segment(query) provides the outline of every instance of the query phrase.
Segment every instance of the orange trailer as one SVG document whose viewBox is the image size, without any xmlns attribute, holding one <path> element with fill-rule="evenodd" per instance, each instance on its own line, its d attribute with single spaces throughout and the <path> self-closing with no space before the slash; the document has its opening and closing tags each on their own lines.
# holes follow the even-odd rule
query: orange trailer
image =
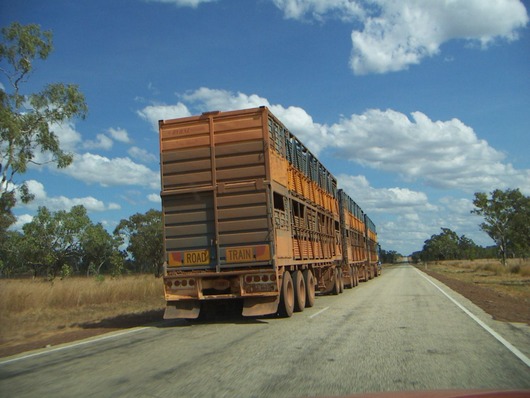
<svg viewBox="0 0 530 398">
<path fill-rule="evenodd" d="M 336 179 L 300 141 L 265 107 L 225 112 L 210 112 L 197 116 L 160 121 L 161 191 L 166 261 L 164 276 L 166 307 L 164 318 L 197 318 L 201 309 L 201 303 L 218 300 L 243 300 L 243 315 L 252 316 L 278 313 L 285 316 L 313 305 L 316 291 L 339 293 L 343 284 L 343 247 L 340 229 L 339 198 Z"/>
</svg>

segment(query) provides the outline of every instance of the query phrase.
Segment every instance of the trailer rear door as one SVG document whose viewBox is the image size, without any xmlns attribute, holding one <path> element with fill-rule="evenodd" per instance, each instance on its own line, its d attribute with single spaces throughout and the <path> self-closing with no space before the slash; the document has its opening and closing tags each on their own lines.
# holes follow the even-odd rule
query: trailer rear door
<svg viewBox="0 0 530 398">
<path fill-rule="evenodd" d="M 260 108 L 246 111 L 209 113 L 202 116 L 164 121 L 160 121 L 160 133 L 162 196 L 165 244 L 168 266 L 183 269 L 199 269 L 220 271 L 222 269 L 255 266 L 272 265 L 272 230 L 270 212 L 270 201 L 268 163 L 265 149 L 267 136 L 265 132 L 266 110 Z"/>
</svg>

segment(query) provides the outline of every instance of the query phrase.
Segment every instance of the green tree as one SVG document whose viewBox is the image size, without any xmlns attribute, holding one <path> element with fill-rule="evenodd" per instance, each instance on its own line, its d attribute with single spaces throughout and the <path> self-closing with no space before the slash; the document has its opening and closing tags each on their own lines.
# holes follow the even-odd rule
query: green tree
<svg viewBox="0 0 530 398">
<path fill-rule="evenodd" d="M 79 271 L 86 272 L 87 276 L 91 273 L 98 276 L 102 270 L 109 271 L 114 275 L 120 273 L 121 268 L 119 260 L 123 261 L 119 251 L 120 240 L 107 232 L 101 223 L 89 225 L 84 231 L 80 238 L 82 260 L 80 266 L 83 268 Z"/>
<path fill-rule="evenodd" d="M 506 259 L 508 255 L 519 255 L 526 256 L 530 250 L 530 197 L 524 195 L 517 189 L 508 189 L 504 191 L 498 189 L 491 192 L 491 196 L 481 192 L 475 193 L 475 198 L 473 202 L 475 209 L 470 212 L 480 215 L 484 217 L 484 222 L 480 224 L 480 228 L 484 231 L 492 238 L 499 250 L 502 264 L 506 266 Z"/>
<path fill-rule="evenodd" d="M 75 206 L 69 211 L 50 212 L 46 207 L 39 207 L 37 214 L 30 223 L 23 225 L 24 237 L 23 248 L 25 255 L 25 260 L 35 276 L 39 274 L 45 274 L 52 278 L 61 273 L 66 274 L 73 268 L 77 267 L 82 256 L 82 239 L 91 224 L 91 222 L 83 205 Z"/>
<path fill-rule="evenodd" d="M 443 233 L 436 235 L 432 235 L 430 239 L 426 240 L 422 252 L 422 260 L 426 261 L 439 260 L 447 260 L 459 258 L 459 237 L 455 232 L 447 228 L 441 228 Z"/>
<path fill-rule="evenodd" d="M 479 254 L 479 246 L 475 244 L 473 240 L 463 235 L 459 238 L 458 243 L 459 259 L 464 259 L 473 260 L 477 258 Z"/>
<path fill-rule="evenodd" d="M 15 205 L 18 197 L 24 202 L 29 202 L 33 198 L 26 184 L 16 180 L 17 175 L 24 174 L 30 164 L 54 163 L 59 168 L 64 168 L 71 164 L 73 157 L 61 149 L 59 139 L 54 130 L 60 123 L 75 117 L 85 118 L 87 111 L 87 107 L 84 97 L 76 85 L 57 83 L 49 84 L 37 93 L 23 93 L 23 84 L 26 83 L 34 68 L 34 63 L 37 59 L 45 60 L 53 50 L 51 31 L 42 31 L 38 25 L 32 24 L 24 26 L 16 22 L 1 30 L 0 57 L 0 71 L 7 80 L 8 86 L 0 90 L 0 228 L 6 229 L 14 220 L 11 210 Z"/>
<path fill-rule="evenodd" d="M 19 231 L 6 231 L 3 235 L 3 240 L 0 240 L 0 276 L 5 277 L 10 277 L 19 273 L 27 271 L 24 267 L 25 263 L 24 259 L 25 253 L 22 244 L 24 237 Z"/>
<path fill-rule="evenodd" d="M 383 263 L 389 264 L 393 264 L 397 262 L 399 258 L 400 260 L 403 256 L 397 252 L 393 250 L 388 251 L 381 249 L 380 252 L 380 261 Z"/>
<path fill-rule="evenodd" d="M 127 250 L 132 257 L 137 271 L 142 272 L 154 272 L 155 276 L 159 277 L 162 273 L 162 269 L 164 253 L 163 244 L 162 217 L 161 212 L 153 209 L 143 214 L 138 213 L 126 219 L 121 220 L 114 232 L 115 235 L 121 238 L 124 242 L 128 242 Z"/>
</svg>

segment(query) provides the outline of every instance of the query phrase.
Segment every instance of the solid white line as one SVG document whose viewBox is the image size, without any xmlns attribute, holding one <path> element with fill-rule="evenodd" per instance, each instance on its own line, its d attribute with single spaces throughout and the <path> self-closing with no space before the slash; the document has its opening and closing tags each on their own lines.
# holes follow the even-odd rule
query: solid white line
<svg viewBox="0 0 530 398">
<path fill-rule="evenodd" d="M 0 361 L 0 366 L 8 364 L 22 360 L 32 358 L 51 353 L 81 346 L 97 342 L 138 332 L 150 328 L 148 327 L 140 327 L 116 333 L 111 333 L 104 335 L 100 337 L 93 338 L 70 344 L 65 345 L 47 350 L 34 353 L 17 357 L 3 361 Z"/>
<path fill-rule="evenodd" d="M 423 274 L 422 272 L 415 268 L 416 272 L 417 272 L 425 279 L 434 286 L 448 298 L 471 318 L 496 339 L 508 349 L 515 355 L 524 363 L 530 368 L 530 359 L 514 346 L 483 322 L 477 317 L 457 301 L 451 297 L 438 286 Z"/>
<path fill-rule="evenodd" d="M 329 309 L 329 307 L 326 307 L 308 317 L 309 318 L 311 319 L 317 316 L 325 311 Z"/>
</svg>

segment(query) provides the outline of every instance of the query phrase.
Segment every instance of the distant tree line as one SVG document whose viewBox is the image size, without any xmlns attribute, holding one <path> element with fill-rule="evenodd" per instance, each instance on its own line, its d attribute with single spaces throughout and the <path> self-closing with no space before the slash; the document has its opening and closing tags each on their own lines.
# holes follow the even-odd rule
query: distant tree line
<svg viewBox="0 0 530 398">
<path fill-rule="evenodd" d="M 491 237 L 495 244 L 488 247 L 480 247 L 465 235 L 459 236 L 455 232 L 447 228 L 441 228 L 442 232 L 425 241 L 422 250 L 414 253 L 412 257 L 415 262 L 424 261 L 457 260 L 487 258 L 499 258 L 503 265 L 506 265 L 506 258 L 511 257 L 527 258 L 530 254 L 530 197 L 524 195 L 517 189 L 504 190 L 494 190 L 489 196 L 485 193 L 476 193 L 473 203 L 475 208 L 470 212 L 484 217 L 484 221 L 478 226 Z"/>
<path fill-rule="evenodd" d="M 163 254 L 161 211 L 150 210 L 144 214 L 139 213 L 121 221 L 111 234 L 99 223 L 94 224 L 90 219 L 83 205 L 75 206 L 69 211 L 52 212 L 45 207 L 40 207 L 32 221 L 24 225 L 22 231 L 3 230 L 0 242 L 0 275 L 4 277 L 27 275 L 52 278 L 79 275 L 96 276 L 104 274 L 117 275 L 124 273 L 154 273 L 157 277 L 162 274 Z"/>
<path fill-rule="evenodd" d="M 396 251 L 392 250 L 388 250 L 381 249 L 379 252 L 379 261 L 384 264 L 394 264 L 400 261 L 404 257 Z"/>
</svg>

